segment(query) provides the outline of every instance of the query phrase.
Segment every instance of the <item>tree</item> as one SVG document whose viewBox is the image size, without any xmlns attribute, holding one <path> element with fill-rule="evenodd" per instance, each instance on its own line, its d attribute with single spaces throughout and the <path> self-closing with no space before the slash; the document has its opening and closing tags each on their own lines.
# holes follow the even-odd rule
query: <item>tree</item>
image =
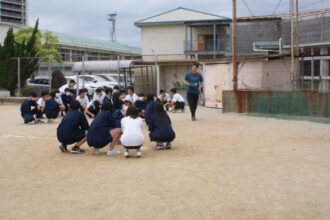
<svg viewBox="0 0 330 220">
<path fill-rule="evenodd" d="M 59 42 L 57 37 L 53 33 L 49 31 L 44 31 L 46 32 L 42 33 L 38 30 L 38 32 L 36 35 L 36 46 L 38 50 L 38 54 L 37 55 L 42 62 L 49 62 L 50 57 L 57 62 L 62 62 L 62 60 L 59 52 L 56 50 L 55 45 Z M 15 33 L 15 39 L 18 43 L 22 43 L 25 39 L 25 41 L 31 37 L 33 30 L 33 28 L 27 27 L 29 28 L 24 28 Z"/>
<path fill-rule="evenodd" d="M 14 95 L 17 87 L 17 80 L 18 82 L 17 72 L 18 64 L 17 66 L 18 57 L 22 58 L 20 63 L 21 69 L 20 73 L 21 85 L 23 85 L 28 77 L 34 72 L 38 69 L 38 65 L 39 61 L 37 56 L 38 50 L 37 45 L 36 47 L 38 36 L 38 19 L 35 26 L 32 30 L 32 32 L 29 38 L 24 39 L 20 42 L 16 42 L 12 27 L 8 31 L 3 45 L 4 46 L 0 45 L 0 86 L 10 91 L 11 95 Z"/>
</svg>

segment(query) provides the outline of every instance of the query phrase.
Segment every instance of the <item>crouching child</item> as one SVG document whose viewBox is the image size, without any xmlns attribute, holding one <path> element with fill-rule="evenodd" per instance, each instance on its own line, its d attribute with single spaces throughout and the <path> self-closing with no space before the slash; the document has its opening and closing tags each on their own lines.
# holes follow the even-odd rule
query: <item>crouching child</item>
<svg viewBox="0 0 330 220">
<path fill-rule="evenodd" d="M 156 143 L 155 148 L 156 150 L 165 149 L 171 149 L 171 143 L 175 138 L 175 133 L 171 125 L 171 121 L 169 117 L 164 109 L 162 104 L 159 102 L 155 102 L 154 107 L 154 113 L 151 118 L 151 120 L 149 124 L 149 132 L 150 130 L 149 136 L 151 141 L 155 141 Z"/>
<path fill-rule="evenodd" d="M 57 129 L 57 137 L 60 144 L 59 148 L 63 152 L 68 152 L 67 145 L 76 144 L 72 148 L 71 153 L 76 154 L 80 154 L 84 153 L 84 150 L 80 149 L 80 146 L 86 142 L 86 135 L 88 128 L 89 130 L 89 125 L 84 113 L 80 111 L 80 103 L 76 100 L 72 100 L 70 103 L 71 110 L 64 116 L 59 125 Z"/>
<path fill-rule="evenodd" d="M 121 129 L 116 127 L 114 119 L 112 115 L 113 107 L 112 102 L 105 102 L 102 107 L 102 111 L 96 117 L 91 124 L 90 128 L 87 135 L 87 143 L 92 149 L 95 155 L 99 155 L 99 150 L 109 144 L 109 149 L 106 155 L 111 156 L 120 154 L 120 151 L 115 150 L 114 148 L 118 141 L 121 135 Z"/>
<path fill-rule="evenodd" d="M 38 105 L 35 100 L 37 96 L 38 95 L 34 92 L 31 92 L 28 98 L 24 100 L 20 107 L 21 115 L 23 119 L 25 124 L 32 122 L 38 123 L 37 117 L 38 113 L 37 107 Z"/>
<path fill-rule="evenodd" d="M 139 117 L 138 112 L 138 111 L 135 106 L 129 106 L 127 110 L 127 116 L 121 120 L 121 128 L 123 133 L 120 139 L 120 140 L 122 144 L 126 149 L 124 154 L 126 158 L 129 157 L 129 150 L 135 149 L 136 151 L 136 157 L 140 157 L 142 156 L 141 147 L 143 145 L 144 141 L 144 136 L 142 132 L 142 128 L 143 120 Z"/>
<path fill-rule="evenodd" d="M 55 100 L 56 95 L 55 92 L 51 92 L 50 94 L 50 98 L 45 101 L 45 113 L 48 120 L 48 123 L 50 123 L 50 122 L 58 117 L 60 111 L 60 107 L 59 103 Z"/>
</svg>

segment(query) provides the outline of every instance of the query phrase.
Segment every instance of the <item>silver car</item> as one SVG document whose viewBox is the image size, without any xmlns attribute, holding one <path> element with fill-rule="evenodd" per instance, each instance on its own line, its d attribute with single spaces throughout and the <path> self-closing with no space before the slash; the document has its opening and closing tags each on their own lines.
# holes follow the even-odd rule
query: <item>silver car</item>
<svg viewBox="0 0 330 220">
<path fill-rule="evenodd" d="M 40 95 L 42 91 L 48 91 L 50 88 L 50 83 L 49 85 L 50 80 L 48 76 L 38 76 L 33 79 L 29 78 L 26 82 L 27 86 L 31 87 L 35 90 L 38 95 Z"/>
</svg>

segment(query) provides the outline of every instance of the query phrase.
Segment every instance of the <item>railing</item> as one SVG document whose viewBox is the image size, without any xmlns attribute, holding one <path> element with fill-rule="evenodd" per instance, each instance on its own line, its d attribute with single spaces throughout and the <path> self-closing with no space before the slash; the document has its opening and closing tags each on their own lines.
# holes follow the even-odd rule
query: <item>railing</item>
<svg viewBox="0 0 330 220">
<path fill-rule="evenodd" d="M 24 2 L 16 0 L 2 0 L 2 2 L 7 3 L 13 4 L 17 4 L 21 5 L 26 4 Z"/>
<path fill-rule="evenodd" d="M 211 39 L 207 39 L 202 41 L 194 40 L 190 40 L 184 41 L 184 52 L 188 53 L 191 52 L 201 52 L 199 53 L 206 52 L 229 52 L 230 50 L 230 46 L 228 41 L 227 40 Z"/>
<path fill-rule="evenodd" d="M 5 12 L 1 12 L 1 16 L 7 16 L 17 18 L 22 18 L 23 17 L 22 14 L 12 13 Z"/>
</svg>

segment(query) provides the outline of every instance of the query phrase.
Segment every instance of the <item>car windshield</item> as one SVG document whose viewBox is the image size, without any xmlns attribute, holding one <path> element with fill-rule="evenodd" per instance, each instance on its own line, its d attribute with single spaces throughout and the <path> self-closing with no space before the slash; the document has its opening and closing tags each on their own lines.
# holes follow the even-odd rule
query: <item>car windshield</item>
<svg viewBox="0 0 330 220">
<path fill-rule="evenodd" d="M 107 82 L 109 81 L 100 76 L 94 75 L 93 78 L 94 78 L 99 82 Z"/>
</svg>

